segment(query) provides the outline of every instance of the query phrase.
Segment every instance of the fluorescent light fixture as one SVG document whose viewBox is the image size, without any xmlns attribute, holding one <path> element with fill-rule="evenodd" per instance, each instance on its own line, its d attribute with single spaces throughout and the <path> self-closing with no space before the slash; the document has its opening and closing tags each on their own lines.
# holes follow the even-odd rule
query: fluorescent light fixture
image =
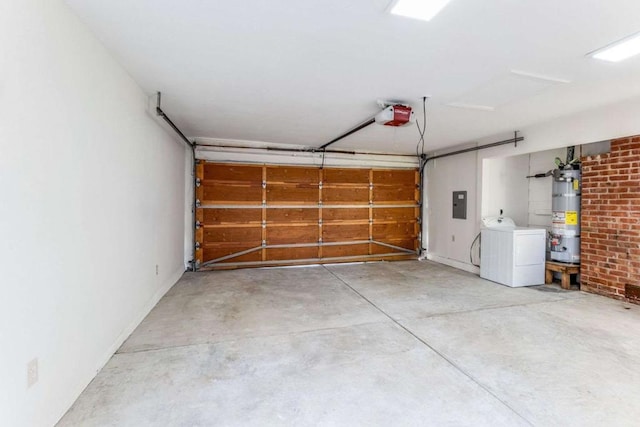
<svg viewBox="0 0 640 427">
<path fill-rule="evenodd" d="M 495 107 L 485 105 L 473 104 L 461 102 L 451 102 L 444 105 L 457 108 L 469 109 L 483 111 L 489 111 L 487 112 L 495 111 Z"/>
<path fill-rule="evenodd" d="M 395 0 L 390 10 L 390 13 L 397 15 L 420 20 L 429 21 L 445 7 L 451 0 Z"/>
<path fill-rule="evenodd" d="M 626 38 L 611 44 L 591 53 L 592 57 L 598 59 L 613 62 L 618 62 L 639 54 L 640 54 L 640 33 L 636 33 Z"/>
</svg>

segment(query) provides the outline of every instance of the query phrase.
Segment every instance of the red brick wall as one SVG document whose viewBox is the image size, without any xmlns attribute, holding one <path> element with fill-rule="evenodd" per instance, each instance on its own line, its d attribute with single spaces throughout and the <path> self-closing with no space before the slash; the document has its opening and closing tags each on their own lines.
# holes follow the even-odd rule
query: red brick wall
<svg viewBox="0 0 640 427">
<path fill-rule="evenodd" d="M 627 284 L 640 286 L 640 136 L 612 140 L 610 153 L 582 158 L 582 204 L 581 227 L 581 289 L 587 291 L 625 300 L 625 288 Z"/>
</svg>

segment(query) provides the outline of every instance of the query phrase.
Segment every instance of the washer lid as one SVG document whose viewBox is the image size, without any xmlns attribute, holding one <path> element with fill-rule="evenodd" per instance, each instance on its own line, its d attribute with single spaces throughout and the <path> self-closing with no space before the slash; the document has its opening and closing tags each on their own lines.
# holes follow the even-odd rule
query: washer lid
<svg viewBox="0 0 640 427">
<path fill-rule="evenodd" d="M 493 217 L 488 217 L 482 218 L 483 226 L 487 228 L 504 228 L 511 229 L 516 227 L 515 223 L 512 218 L 499 216 L 495 216 Z"/>
</svg>

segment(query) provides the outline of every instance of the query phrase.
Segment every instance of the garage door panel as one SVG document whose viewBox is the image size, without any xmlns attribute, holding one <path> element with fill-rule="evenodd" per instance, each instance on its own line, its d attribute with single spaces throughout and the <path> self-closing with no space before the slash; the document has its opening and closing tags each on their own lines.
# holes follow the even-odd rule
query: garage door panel
<svg viewBox="0 0 640 427">
<path fill-rule="evenodd" d="M 267 258 L 270 260 L 282 260 L 280 261 L 288 260 L 317 259 L 319 255 L 318 246 L 314 247 L 292 248 L 279 248 L 267 249 Z"/>
<path fill-rule="evenodd" d="M 309 225 L 294 225 L 285 223 L 283 224 L 273 224 L 267 227 L 266 232 L 266 237 L 267 245 L 293 244 L 304 243 L 317 243 L 319 240 L 319 227 L 317 224 Z"/>
<path fill-rule="evenodd" d="M 322 198 L 323 204 L 369 204 L 369 187 L 327 187 L 323 186 L 322 193 Z"/>
<path fill-rule="evenodd" d="M 417 248 L 417 243 L 415 239 L 388 239 L 383 242 L 394 246 L 404 248 L 413 251 Z M 372 247 L 372 254 L 392 253 L 396 251 L 392 248 L 383 245 L 373 244 Z"/>
<path fill-rule="evenodd" d="M 369 254 L 369 243 L 365 244 L 353 245 L 329 246 L 324 246 L 322 249 L 323 253 L 323 257 L 331 258 L 334 257 L 359 256 Z"/>
<path fill-rule="evenodd" d="M 278 183 L 286 184 L 293 183 L 312 183 L 319 184 L 319 170 L 316 168 L 290 167 L 266 167 L 267 184 Z"/>
<path fill-rule="evenodd" d="M 239 253 L 254 248 L 259 245 L 254 246 L 248 245 L 241 245 L 243 246 L 223 247 L 207 247 L 203 248 L 204 258 L 204 262 Z M 257 251 L 230 258 L 225 261 L 230 262 L 260 261 L 262 257 L 261 250 L 257 250 Z"/>
<path fill-rule="evenodd" d="M 219 224 L 235 224 L 262 223 L 262 213 L 261 209 L 247 209 L 211 208 L 209 209 L 198 209 L 197 217 L 198 221 L 208 224 L 216 225 Z"/>
<path fill-rule="evenodd" d="M 237 227 L 227 226 L 229 227 L 204 228 L 203 233 L 204 243 L 223 242 L 238 242 L 239 244 L 253 242 L 255 246 L 260 245 L 262 240 L 262 227 L 250 226 L 252 227 Z"/>
<path fill-rule="evenodd" d="M 412 221 L 416 220 L 418 212 L 416 212 L 416 207 L 409 207 L 405 208 L 377 208 L 373 210 L 373 217 L 374 221 L 386 221 L 399 222 L 397 221 L 405 222 Z"/>
<path fill-rule="evenodd" d="M 196 191 L 197 197 L 203 205 L 212 204 L 262 204 L 262 190 L 261 185 L 253 185 L 249 184 L 243 185 L 231 185 L 220 183 L 206 185 L 202 184 Z"/>
<path fill-rule="evenodd" d="M 404 222 L 400 223 L 373 224 L 373 239 L 375 240 L 392 239 L 406 237 L 416 237 L 416 222 Z"/>
<path fill-rule="evenodd" d="M 267 223 L 279 222 L 278 223 L 296 222 L 317 223 L 319 219 L 319 210 L 316 208 L 283 208 L 279 209 L 270 209 L 266 210 L 266 217 Z"/>
<path fill-rule="evenodd" d="M 361 208 L 322 208 L 322 216 L 323 222 L 340 220 L 344 221 L 363 220 L 369 221 L 369 207 L 368 206 Z"/>
<path fill-rule="evenodd" d="M 328 169 L 323 169 L 323 184 L 360 184 L 369 185 L 370 176 L 370 171 L 367 169 L 359 169 L 337 168 L 332 168 Z"/>
<path fill-rule="evenodd" d="M 296 185 L 279 185 L 267 186 L 266 195 L 267 204 L 286 204 L 317 205 L 319 201 L 318 185 L 312 184 L 298 184 Z"/>
<path fill-rule="evenodd" d="M 344 225 L 332 224 L 323 225 L 323 242 L 339 242 L 344 241 L 369 240 L 369 224 L 350 224 Z"/>
<path fill-rule="evenodd" d="M 300 167 L 294 166 L 220 164 L 200 162 L 195 169 L 200 183 L 196 195 L 202 206 L 195 212 L 199 226 L 195 234 L 198 245 L 196 256 L 199 263 L 206 269 L 233 268 L 248 266 L 298 264 L 313 262 L 328 262 L 379 259 L 404 259 L 416 256 L 402 252 L 401 248 L 414 249 L 417 245 L 415 239 L 417 233 L 416 170 L 386 170 Z M 374 240 L 386 242 L 395 247 L 381 246 L 370 241 L 371 235 Z M 251 253 L 231 256 L 250 249 Z M 336 244 L 318 246 L 319 242 Z"/>
<path fill-rule="evenodd" d="M 203 165 L 203 180 L 213 180 L 231 182 L 251 182 L 260 184 L 262 181 L 262 166 L 240 165 L 211 163 L 205 162 Z"/>
<path fill-rule="evenodd" d="M 374 185 L 377 184 L 408 185 L 412 185 L 416 183 L 416 170 L 373 170 L 373 181 Z"/>
<path fill-rule="evenodd" d="M 416 187 L 410 186 L 378 185 L 380 186 L 374 186 L 373 191 L 373 196 L 372 198 L 374 203 L 387 204 L 391 204 L 416 203 Z"/>
</svg>

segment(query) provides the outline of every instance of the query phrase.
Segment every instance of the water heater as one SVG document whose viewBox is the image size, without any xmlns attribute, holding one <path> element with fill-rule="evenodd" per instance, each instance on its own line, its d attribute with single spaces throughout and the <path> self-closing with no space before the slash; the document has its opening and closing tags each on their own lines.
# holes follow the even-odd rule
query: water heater
<svg viewBox="0 0 640 427">
<path fill-rule="evenodd" d="M 581 172 L 578 165 L 571 169 L 555 169 L 553 173 L 552 196 L 552 223 L 550 241 L 550 256 L 552 260 L 569 263 L 580 263 L 580 215 L 581 193 Z"/>
</svg>

